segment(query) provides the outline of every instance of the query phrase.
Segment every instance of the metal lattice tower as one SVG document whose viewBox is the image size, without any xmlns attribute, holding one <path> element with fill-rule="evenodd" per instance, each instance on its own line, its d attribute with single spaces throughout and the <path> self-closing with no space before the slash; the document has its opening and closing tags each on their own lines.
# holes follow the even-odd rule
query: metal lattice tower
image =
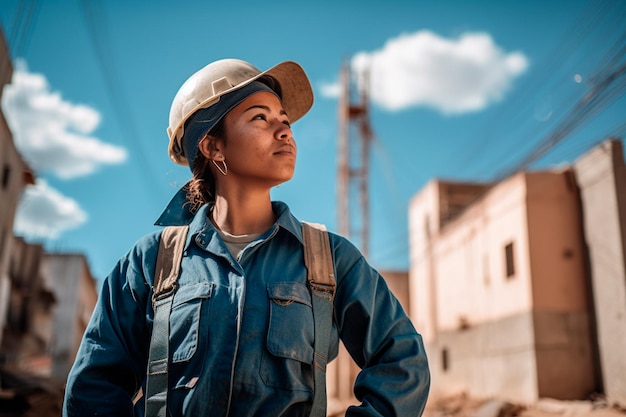
<svg viewBox="0 0 626 417">
<path fill-rule="evenodd" d="M 339 99 L 338 178 L 338 225 L 339 233 L 348 237 L 352 237 L 353 233 L 358 239 L 362 253 L 367 257 L 369 250 L 369 173 L 370 147 L 373 136 L 369 120 L 369 73 L 366 71 L 355 80 L 347 60 L 342 67 L 340 76 L 341 92 Z M 359 207 L 358 216 L 352 216 L 352 208 L 351 201 L 355 196 Z M 353 103 L 353 95 L 358 95 L 358 102 Z M 357 87 L 353 93 L 353 86 Z"/>
</svg>

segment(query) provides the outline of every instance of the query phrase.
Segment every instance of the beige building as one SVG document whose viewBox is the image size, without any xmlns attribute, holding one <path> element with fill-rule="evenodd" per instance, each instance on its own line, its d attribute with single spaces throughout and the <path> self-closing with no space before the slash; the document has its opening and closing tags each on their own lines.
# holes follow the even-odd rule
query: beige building
<svg viewBox="0 0 626 417">
<path fill-rule="evenodd" d="M 34 183 L 34 177 L 31 171 L 18 152 L 14 144 L 12 136 L 4 116 L 0 110 L 0 345 L 2 341 L 2 331 L 5 326 L 10 290 L 10 279 L 8 275 L 10 254 L 12 249 L 13 239 L 13 226 L 17 204 L 26 185 Z M 4 34 L 0 31 L 0 100 L 5 85 L 11 81 L 13 71 Z"/>
<path fill-rule="evenodd" d="M 13 236 L 13 226 L 17 206 L 23 191 L 27 185 L 34 184 L 34 175 L 15 147 L 11 132 L 1 111 L 0 114 L 0 364 L 26 373 L 52 377 L 64 381 L 75 356 L 79 343 L 96 301 L 96 283 L 91 275 L 87 261 L 82 254 L 45 254 L 41 245 L 27 243 L 21 238 Z M 5 85 L 11 81 L 13 71 L 7 45 L 2 30 L 0 30 L 0 98 Z"/>
<path fill-rule="evenodd" d="M 83 254 L 55 254 L 45 253 L 42 259 L 40 272 L 47 288 L 53 294 L 57 302 L 52 325 L 53 337 L 51 341 L 50 352 L 52 359 L 51 376 L 60 380 L 65 380 L 75 358 L 81 339 L 96 303 L 97 297 L 96 282 L 91 274 L 87 260 Z"/>
<path fill-rule="evenodd" d="M 556 171 L 522 172 L 496 184 L 468 184 L 434 180 L 415 196 L 409 207 L 411 317 L 425 340 L 433 377 L 431 390 L 434 395 L 464 392 L 477 397 L 498 397 L 530 404 L 544 397 L 563 399 L 584 399 L 591 393 L 616 384 L 617 376 L 607 379 L 607 371 L 601 372 L 600 364 L 610 358 L 623 377 L 625 360 L 615 345 L 625 346 L 624 256 L 623 252 L 612 259 L 616 264 L 607 268 L 618 269 L 613 276 L 614 309 L 605 313 L 612 321 L 607 332 L 618 332 L 613 350 L 599 354 L 596 336 L 596 311 L 592 306 L 605 303 L 606 298 L 593 300 L 592 282 L 605 272 L 593 267 L 588 255 L 598 249 L 605 256 L 607 251 L 598 247 L 606 242 L 605 235 L 590 241 L 586 236 L 595 225 L 607 221 L 600 216 L 601 209 L 617 211 L 613 201 L 619 194 L 617 188 L 590 195 L 588 185 L 581 185 L 580 178 L 586 178 L 592 184 L 590 169 L 608 160 L 624 165 L 620 145 L 619 156 L 605 152 L 589 163 L 591 152 L 573 166 Z M 622 243 L 624 226 L 615 214 L 609 228 L 618 227 L 614 241 Z M 598 329 L 603 329 L 602 317 L 598 317 Z M 619 403 L 619 393 L 609 399 Z M 610 141 L 608 146 L 616 149 L 616 141 Z M 599 210 L 590 210 L 589 204 L 595 205 Z"/>
<path fill-rule="evenodd" d="M 11 285 L 8 307 L 7 324 L 4 330 L 4 339 L 0 351 L 6 365 L 12 369 L 18 369 L 27 374 L 49 377 L 56 381 L 64 382 L 75 357 L 83 333 L 90 318 L 97 299 L 96 282 L 92 276 L 85 256 L 81 254 L 55 254 L 45 253 L 41 245 L 25 243 L 22 238 L 15 238 L 11 258 L 9 273 Z"/>
<path fill-rule="evenodd" d="M 6 307 L 7 315 L 0 352 L 5 366 L 11 369 L 24 371 L 30 374 L 48 377 L 51 360 L 49 353 L 52 336 L 52 320 L 54 312 L 55 298 L 44 286 L 39 271 L 43 250 L 42 245 L 26 243 L 22 238 L 15 237 L 9 259 L 9 268 L 8 273 L 11 289 Z"/>
<path fill-rule="evenodd" d="M 597 330 L 597 341 L 600 364 L 598 372 L 602 377 L 603 390 L 610 403 L 619 404 L 622 408 L 626 408 L 626 360 L 624 354 L 626 347 L 626 168 L 624 161 L 622 141 L 612 140 L 604 142 L 575 163 L 574 167 L 580 190 L 583 213 L 583 229 L 588 250 L 589 272 L 591 279 L 590 289 L 593 295 L 593 309 Z"/>
</svg>

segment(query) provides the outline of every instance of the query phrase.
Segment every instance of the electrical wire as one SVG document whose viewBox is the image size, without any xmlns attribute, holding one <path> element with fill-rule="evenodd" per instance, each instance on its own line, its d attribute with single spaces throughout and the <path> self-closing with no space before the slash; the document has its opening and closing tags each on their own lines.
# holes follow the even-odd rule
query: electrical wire
<svg viewBox="0 0 626 417">
<path fill-rule="evenodd" d="M 139 131 L 133 121 L 132 113 L 122 82 L 113 64 L 119 60 L 116 60 L 112 51 L 108 26 L 105 21 L 105 14 L 100 0 L 80 0 L 84 16 L 94 49 L 103 73 L 104 79 L 111 102 L 118 119 L 127 138 L 127 142 L 134 148 L 134 155 L 137 160 L 140 174 L 147 187 L 156 192 L 157 188 L 156 175 L 153 167 L 146 158 L 147 152 L 143 145 Z M 155 193 L 148 193 L 155 199 Z"/>
<path fill-rule="evenodd" d="M 7 54 L 1 57 L 0 68 L 2 78 L 5 78 L 5 69 L 8 71 L 10 67 L 11 55 L 14 57 L 21 57 L 26 55 L 34 29 L 39 7 L 35 0 L 21 1 L 18 6 L 10 29 L 8 29 L 7 41 L 8 49 Z"/>
<path fill-rule="evenodd" d="M 531 114 L 537 91 L 557 91 L 569 81 L 574 69 L 588 64 L 589 55 L 571 53 L 593 41 L 594 54 L 600 54 L 616 33 L 622 33 L 624 29 L 620 26 L 623 21 L 626 10 L 620 2 L 604 1 L 602 2 L 590 2 L 551 52 L 539 63 L 530 79 L 519 87 L 523 92 L 504 104 L 469 142 L 473 145 L 461 163 L 468 168 L 474 167 L 481 161 L 488 171 L 493 171 L 494 162 L 502 165 L 501 172 L 510 171 L 515 164 L 511 157 L 519 152 L 519 148 L 546 134 L 555 123 L 531 126 L 526 114 Z M 620 58 L 620 51 L 624 43 L 622 35 L 596 63 L 596 68 L 590 72 L 602 77 Z M 482 151 L 486 147 L 496 149 L 494 142 L 501 136 L 509 137 L 509 146 L 502 149 L 497 157 L 486 160 Z M 578 98 L 577 91 L 567 96 L 563 96 L 554 108 L 553 114 L 567 114 L 567 108 Z M 497 130 L 498 125 L 504 128 L 504 132 Z"/>
<path fill-rule="evenodd" d="M 622 97 L 626 91 L 626 64 L 608 75 L 603 79 L 586 95 L 578 102 L 574 108 L 562 121 L 553 132 L 548 135 L 527 155 L 516 166 L 496 176 L 496 180 L 500 180 L 526 168 L 548 152 L 561 141 L 580 127 L 584 123 L 604 109 L 618 98 Z"/>
<path fill-rule="evenodd" d="M 33 23 L 36 19 L 38 8 L 38 3 L 34 0 L 27 1 L 20 1 L 14 17 L 8 40 L 9 44 L 13 46 L 13 56 L 23 56 L 32 36 L 32 33 L 34 25 Z"/>
</svg>

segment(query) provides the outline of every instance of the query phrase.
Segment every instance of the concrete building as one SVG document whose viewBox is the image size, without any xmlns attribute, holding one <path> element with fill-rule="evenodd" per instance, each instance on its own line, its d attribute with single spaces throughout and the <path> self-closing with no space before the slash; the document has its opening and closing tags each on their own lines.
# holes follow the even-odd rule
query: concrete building
<svg viewBox="0 0 626 417">
<path fill-rule="evenodd" d="M 34 184 L 34 178 L 33 173 L 17 151 L 10 130 L 0 109 L 0 343 L 2 343 L 2 335 L 5 324 L 10 291 L 10 279 L 8 275 L 9 262 L 13 241 L 13 226 L 17 205 L 24 189 L 29 184 Z M 0 100 L 5 85 L 11 81 L 13 71 L 4 34 L 0 29 Z"/>
<path fill-rule="evenodd" d="M 91 274 L 87 260 L 83 254 L 55 254 L 45 253 L 42 259 L 40 272 L 47 288 L 54 296 L 57 301 L 57 305 L 52 325 L 53 338 L 51 342 L 50 352 L 52 359 L 51 377 L 61 380 L 65 380 L 77 353 L 80 342 L 95 305 L 97 297 L 96 282 Z"/>
<path fill-rule="evenodd" d="M 611 401 L 619 401 L 616 394 L 609 394 L 609 384 L 619 393 L 622 388 L 617 374 L 609 378 L 613 383 L 607 384 L 607 370 L 601 371 L 600 364 L 608 361 L 623 377 L 625 358 L 618 355 L 618 346 L 626 346 L 625 332 L 624 224 L 613 201 L 623 198 L 619 194 L 614 164 L 624 167 L 620 146 L 618 154 L 595 150 L 584 156 L 573 166 L 556 171 L 522 172 L 496 184 L 469 184 L 433 180 L 415 197 L 409 207 L 411 317 L 425 339 L 433 377 L 433 395 L 464 392 L 477 397 L 498 397 L 531 404 L 540 398 L 581 399 L 602 390 L 602 375 Z M 612 234 L 611 247 L 617 251 L 607 264 L 606 237 L 596 225 L 609 217 Z M 611 295 L 591 291 L 591 281 L 602 287 L 607 279 L 612 282 Z M 600 354 L 596 337 L 596 317 L 599 333 L 608 339 L 617 335 Z M 611 307 L 601 309 L 611 323 L 602 325 L 603 318 L 593 307 L 610 302 Z M 614 140 L 599 147 L 618 148 Z M 596 238 L 588 239 L 588 228 L 594 229 Z M 599 250 L 597 263 L 589 257 Z"/>
<path fill-rule="evenodd" d="M 52 337 L 52 321 L 56 299 L 44 287 L 39 271 L 39 267 L 43 250 L 41 245 L 26 243 L 22 238 L 14 238 L 9 259 L 9 274 L 11 289 L 8 304 L 7 322 L 4 331 L 3 343 L 0 349 L 0 396 L 1 400 L 0 415 L 4 415 L 3 410 L 10 415 L 18 415 L 59 416 L 61 412 L 64 382 L 50 378 L 51 362 L 50 349 Z"/>
<path fill-rule="evenodd" d="M 7 367 L 31 375 L 49 378 L 55 381 L 64 382 L 75 357 L 83 333 L 89 320 L 97 299 L 96 282 L 90 272 L 86 258 L 80 254 L 53 254 L 45 253 L 41 245 L 25 243 L 22 238 L 15 238 L 11 258 L 9 273 L 11 284 L 11 290 L 9 298 L 7 320 L 0 352 Z"/>
<path fill-rule="evenodd" d="M 52 320 L 55 302 L 54 296 L 44 287 L 39 270 L 43 249 L 41 245 L 26 243 L 22 238 L 16 237 L 12 245 L 9 266 L 10 292 L 7 305 L 7 317 L 0 352 L 4 366 L 11 369 L 23 371 L 33 375 L 49 376 L 50 360 L 50 344 L 52 337 Z"/>
<path fill-rule="evenodd" d="M 600 363 L 600 370 L 604 391 L 609 401 L 626 409 L 626 360 L 624 354 L 626 350 L 626 168 L 624 161 L 622 141 L 612 140 L 601 144 L 574 164 L 577 181 L 579 185 L 583 210 L 583 226 L 588 253 L 595 321 L 597 325 L 597 341 Z"/>
</svg>

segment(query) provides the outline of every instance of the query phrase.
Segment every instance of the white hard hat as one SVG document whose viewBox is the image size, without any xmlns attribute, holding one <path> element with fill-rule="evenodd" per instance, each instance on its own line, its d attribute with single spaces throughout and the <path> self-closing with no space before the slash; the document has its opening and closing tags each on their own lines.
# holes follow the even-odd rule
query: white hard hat
<svg viewBox="0 0 626 417">
<path fill-rule="evenodd" d="M 263 72 L 246 62 L 238 59 L 223 59 L 209 64 L 195 73 L 183 83 L 176 95 L 171 106 L 167 131 L 170 140 L 168 149 L 170 158 L 177 164 L 188 165 L 192 162 L 187 160 L 182 143 L 185 123 L 196 111 L 213 106 L 220 101 L 221 96 L 239 89 L 264 76 L 270 76 L 278 82 L 279 88 L 277 92 L 280 95 L 283 107 L 292 123 L 302 117 L 311 107 L 313 103 L 313 92 L 308 78 L 300 65 L 291 61 L 285 61 Z"/>
</svg>

